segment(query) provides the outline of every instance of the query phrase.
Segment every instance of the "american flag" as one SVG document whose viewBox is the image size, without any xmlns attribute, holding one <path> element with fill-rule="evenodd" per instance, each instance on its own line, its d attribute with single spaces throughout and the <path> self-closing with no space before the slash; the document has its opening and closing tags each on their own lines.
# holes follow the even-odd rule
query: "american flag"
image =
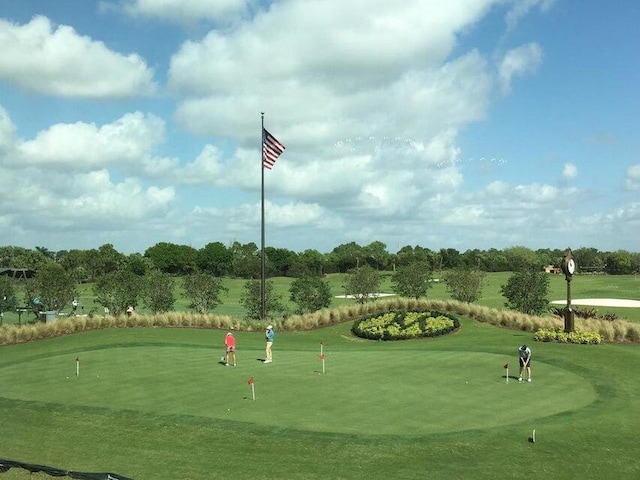
<svg viewBox="0 0 640 480">
<path fill-rule="evenodd" d="M 262 146 L 263 152 L 263 164 L 264 168 L 271 170 L 275 163 L 278 157 L 282 154 L 285 149 L 284 145 L 281 143 L 272 135 L 265 129 L 263 127 L 263 142 Z"/>
</svg>

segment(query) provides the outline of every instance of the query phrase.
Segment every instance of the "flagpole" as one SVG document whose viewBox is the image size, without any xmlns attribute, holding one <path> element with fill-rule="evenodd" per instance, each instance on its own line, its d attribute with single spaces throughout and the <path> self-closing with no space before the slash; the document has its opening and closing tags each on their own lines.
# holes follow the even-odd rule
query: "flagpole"
<svg viewBox="0 0 640 480">
<path fill-rule="evenodd" d="M 265 215 L 264 186 L 264 138 L 264 112 L 261 112 L 261 122 L 262 126 L 261 131 L 261 148 L 260 146 L 261 154 L 261 269 L 260 298 L 261 303 L 260 306 L 260 316 L 261 320 L 265 320 L 266 316 L 265 293 Z"/>
</svg>

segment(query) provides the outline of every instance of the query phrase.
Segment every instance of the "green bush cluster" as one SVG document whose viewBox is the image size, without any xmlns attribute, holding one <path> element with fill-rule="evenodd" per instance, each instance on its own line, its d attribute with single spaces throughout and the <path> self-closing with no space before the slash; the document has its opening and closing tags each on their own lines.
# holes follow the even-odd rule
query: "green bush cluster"
<svg viewBox="0 0 640 480">
<path fill-rule="evenodd" d="M 352 332 L 358 337 L 376 340 L 399 340 L 426 337 L 432 337 L 441 335 L 451 332 L 459 327 L 459 322 L 457 318 L 438 312 L 393 311 L 382 314 L 375 314 L 355 321 L 352 327 Z"/>
<path fill-rule="evenodd" d="M 584 344 L 593 345 L 602 343 L 603 340 L 601 335 L 597 332 L 583 331 L 578 330 L 568 333 L 560 328 L 553 328 L 549 329 L 540 329 L 535 332 L 534 337 L 534 341 L 549 342 Z"/>
</svg>

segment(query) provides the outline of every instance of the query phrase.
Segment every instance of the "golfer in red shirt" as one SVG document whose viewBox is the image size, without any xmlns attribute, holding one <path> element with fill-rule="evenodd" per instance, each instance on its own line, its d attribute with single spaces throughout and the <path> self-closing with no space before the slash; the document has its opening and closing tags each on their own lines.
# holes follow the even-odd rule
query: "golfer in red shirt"
<svg viewBox="0 0 640 480">
<path fill-rule="evenodd" d="M 230 332 L 228 332 L 225 337 L 225 345 L 226 349 L 225 358 L 225 366 L 229 366 L 229 357 L 231 354 L 233 361 L 233 366 L 236 366 L 236 344 L 234 335 Z"/>
</svg>

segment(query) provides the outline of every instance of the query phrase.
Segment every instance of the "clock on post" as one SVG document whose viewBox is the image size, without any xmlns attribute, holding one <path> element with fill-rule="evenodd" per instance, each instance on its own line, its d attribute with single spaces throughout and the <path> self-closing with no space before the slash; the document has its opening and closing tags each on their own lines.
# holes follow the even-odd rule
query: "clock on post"
<svg viewBox="0 0 640 480">
<path fill-rule="evenodd" d="M 576 263 L 573 257 L 571 249 L 567 249 L 561 263 L 561 267 L 567 282 L 567 304 L 564 313 L 565 332 L 569 333 L 574 330 L 574 313 L 571 304 L 571 283 L 572 277 L 576 269 Z"/>
</svg>

